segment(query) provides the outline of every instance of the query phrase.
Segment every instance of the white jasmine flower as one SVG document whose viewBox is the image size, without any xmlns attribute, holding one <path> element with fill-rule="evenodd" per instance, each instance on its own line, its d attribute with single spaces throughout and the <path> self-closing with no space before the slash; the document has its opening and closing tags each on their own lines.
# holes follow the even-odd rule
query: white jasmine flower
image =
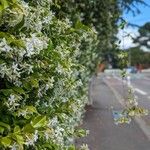
<svg viewBox="0 0 150 150">
<path fill-rule="evenodd" d="M 17 102 L 20 101 L 22 97 L 17 95 L 11 94 L 10 97 L 9 96 L 7 103 L 6 101 L 6 105 L 9 107 L 9 111 L 12 111 L 16 109 L 16 105 L 17 106 L 21 105 Z"/>
<path fill-rule="evenodd" d="M 13 82 L 15 83 L 14 84 L 19 87 L 21 87 L 22 83 L 21 81 L 17 80 Z"/>
<path fill-rule="evenodd" d="M 28 74 L 33 73 L 33 66 L 31 65 L 29 65 L 28 72 Z"/>
<path fill-rule="evenodd" d="M 48 135 L 50 134 L 46 132 L 44 133 L 46 140 L 48 140 L 50 136 Z"/>
<path fill-rule="evenodd" d="M 39 88 L 38 91 L 38 96 L 39 98 L 43 96 L 42 91 L 43 90 Z"/>
<path fill-rule="evenodd" d="M 80 149 L 81 150 L 89 150 L 88 145 L 87 144 L 83 144 Z"/>
<path fill-rule="evenodd" d="M 34 145 L 34 144 L 38 139 L 38 129 L 37 131 L 36 129 L 34 134 L 27 136 L 26 134 L 26 138 L 27 138 L 25 143 L 27 146 Z"/>
<path fill-rule="evenodd" d="M 46 92 L 49 88 L 49 84 L 46 84 L 45 87 Z"/>
<path fill-rule="evenodd" d="M 26 53 L 27 52 L 23 49 L 21 49 L 19 53 L 19 57 L 22 57 L 20 58 L 24 57 L 24 56 Z"/>
<path fill-rule="evenodd" d="M 14 62 L 13 63 L 12 68 L 14 72 L 16 72 L 20 70 L 18 67 L 18 64 Z"/>
<path fill-rule="evenodd" d="M 32 139 L 28 139 L 25 143 L 25 145 L 30 146 L 30 145 L 34 145 L 34 140 Z"/>
<path fill-rule="evenodd" d="M 33 137 L 35 143 L 38 139 L 38 130 L 35 130 L 34 136 Z"/>
<path fill-rule="evenodd" d="M 15 142 L 11 147 L 11 150 L 18 150 L 18 146 Z"/>
<path fill-rule="evenodd" d="M 25 116 L 25 118 L 28 113 L 27 109 L 25 110 L 23 110 L 19 111 L 18 116 Z"/>
<path fill-rule="evenodd" d="M 4 37 L 0 43 L 0 48 L 1 46 L 0 50 L 4 52 L 10 52 L 12 49 L 7 43 L 5 38 Z"/>
<path fill-rule="evenodd" d="M 11 94 L 8 100 L 9 105 L 13 105 L 14 102 L 15 104 L 16 99 L 15 95 Z"/>
<path fill-rule="evenodd" d="M 57 125 L 58 123 L 58 119 L 56 115 L 55 117 L 50 120 L 49 121 L 48 125 L 49 127 L 53 127 Z"/>
<path fill-rule="evenodd" d="M 54 84 L 54 77 L 50 77 L 52 78 L 49 78 L 47 84 L 46 83 L 45 87 L 46 92 L 48 89 L 53 87 L 54 86 L 53 82 Z"/>
<path fill-rule="evenodd" d="M 63 68 L 59 63 L 56 69 L 57 72 L 61 74 L 65 71 L 64 70 Z"/>
<path fill-rule="evenodd" d="M 49 106 L 47 102 L 44 102 L 44 106 L 47 107 Z"/>
<path fill-rule="evenodd" d="M 43 22 L 44 23 L 48 24 L 49 23 L 50 23 L 54 15 L 52 11 L 49 11 L 49 12 L 48 16 L 44 17 Z"/>
<path fill-rule="evenodd" d="M 4 78 L 5 75 L 9 76 L 10 78 L 12 73 L 10 68 L 7 68 L 6 64 L 4 63 L 2 64 L 0 64 L 0 73 L 2 78 Z"/>
</svg>

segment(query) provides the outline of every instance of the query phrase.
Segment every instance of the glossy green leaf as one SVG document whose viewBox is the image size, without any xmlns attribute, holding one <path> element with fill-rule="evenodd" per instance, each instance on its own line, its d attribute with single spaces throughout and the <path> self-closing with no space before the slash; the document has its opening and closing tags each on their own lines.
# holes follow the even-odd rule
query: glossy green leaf
<svg viewBox="0 0 150 150">
<path fill-rule="evenodd" d="M 26 109 L 30 112 L 34 113 L 38 113 L 36 107 L 32 106 L 26 106 Z"/>
<path fill-rule="evenodd" d="M 76 150 L 74 145 L 72 145 L 67 149 L 70 150 Z"/>
<path fill-rule="evenodd" d="M 8 129 L 10 132 L 11 127 L 10 129 L 10 125 L 3 122 L 0 122 L 0 126 L 4 127 Z"/>
<path fill-rule="evenodd" d="M 2 59 L 0 59 L 0 64 L 2 64 L 6 62 Z"/>
<path fill-rule="evenodd" d="M 25 127 L 23 129 L 24 132 L 27 133 L 34 133 L 35 130 L 31 124 L 29 124 L 25 125 Z"/>
<path fill-rule="evenodd" d="M 2 89 L 1 91 L 0 89 L 0 93 L 2 93 L 6 96 L 8 96 L 13 93 L 13 90 L 11 89 Z"/>
<path fill-rule="evenodd" d="M 13 87 L 12 89 L 16 92 L 20 94 L 25 94 L 25 90 L 24 92 L 23 88 L 19 87 Z"/>
<path fill-rule="evenodd" d="M 9 7 L 9 2 L 8 4 L 7 0 L 0 0 L 1 6 L 2 4 L 3 9 L 7 9 L 5 8 Z"/>
<path fill-rule="evenodd" d="M 15 126 L 14 131 L 14 133 L 20 133 L 21 131 L 20 127 L 19 126 Z"/>
<path fill-rule="evenodd" d="M 10 34 L 6 32 L 7 33 L 0 31 L 0 38 L 5 38 L 8 44 L 10 44 L 20 47 L 25 47 L 25 45 L 23 41 L 19 39 L 15 39 L 17 38 L 11 34 Z"/>
<path fill-rule="evenodd" d="M 35 117 L 31 122 L 31 124 L 34 128 L 38 128 L 43 127 L 47 124 L 46 116 L 39 116 Z"/>
<path fill-rule="evenodd" d="M 19 145 L 20 145 L 24 144 L 24 140 L 23 136 L 16 133 L 13 134 L 13 140 L 14 138 Z"/>
<path fill-rule="evenodd" d="M 31 86 L 35 88 L 38 88 L 39 86 L 38 80 L 36 79 L 32 79 L 31 77 L 30 82 Z"/>
<path fill-rule="evenodd" d="M 10 145 L 12 141 L 8 136 L 6 137 L 2 137 L 0 140 L 1 144 L 5 147 L 11 146 Z"/>
</svg>

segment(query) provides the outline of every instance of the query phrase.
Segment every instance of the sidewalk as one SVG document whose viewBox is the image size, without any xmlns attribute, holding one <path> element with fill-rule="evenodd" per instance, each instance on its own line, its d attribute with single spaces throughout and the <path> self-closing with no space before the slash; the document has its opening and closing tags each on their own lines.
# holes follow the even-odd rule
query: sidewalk
<svg viewBox="0 0 150 150">
<path fill-rule="evenodd" d="M 133 120 L 130 124 L 116 125 L 114 123 L 112 113 L 113 110 L 120 110 L 123 108 L 117 100 L 113 93 L 110 89 L 101 79 L 95 78 L 93 82 L 93 86 L 92 95 L 94 102 L 92 107 L 87 108 L 87 113 L 86 111 L 85 116 L 82 127 L 90 131 L 90 133 L 87 137 L 78 139 L 77 138 L 76 143 L 77 147 L 82 144 L 85 143 L 89 145 L 89 149 L 92 150 L 149 150 L 150 148 L 150 143 L 138 125 Z"/>
</svg>

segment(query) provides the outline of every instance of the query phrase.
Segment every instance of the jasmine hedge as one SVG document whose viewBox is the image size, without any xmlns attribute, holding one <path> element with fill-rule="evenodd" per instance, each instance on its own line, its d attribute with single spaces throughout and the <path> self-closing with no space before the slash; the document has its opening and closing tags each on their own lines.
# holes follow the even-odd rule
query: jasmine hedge
<svg viewBox="0 0 150 150">
<path fill-rule="evenodd" d="M 76 149 L 72 144 L 75 137 L 84 134 L 84 130 L 77 130 L 76 128 L 80 122 L 84 111 L 84 107 L 87 102 L 86 91 L 87 84 L 91 73 L 89 68 L 95 67 L 93 63 L 97 56 L 95 48 L 97 44 L 97 37 L 95 31 L 85 26 L 79 21 L 73 27 L 71 21 L 67 18 L 61 20 L 57 19 L 50 7 L 54 5 L 51 0 L 33 0 L 28 3 L 24 0 L 1 0 L 0 3 L 0 149 L 25 150 L 31 149 L 42 150 L 61 150 Z M 83 43 L 88 43 L 83 51 L 79 50 Z"/>
</svg>

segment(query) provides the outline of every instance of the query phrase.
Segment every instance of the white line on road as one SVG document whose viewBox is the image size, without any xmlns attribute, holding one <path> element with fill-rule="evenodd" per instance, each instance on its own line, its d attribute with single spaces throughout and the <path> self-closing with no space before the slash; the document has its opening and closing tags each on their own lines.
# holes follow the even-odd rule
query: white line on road
<svg viewBox="0 0 150 150">
<path fill-rule="evenodd" d="M 147 95 L 147 93 L 137 88 L 134 89 L 134 90 L 142 95 Z"/>
<path fill-rule="evenodd" d="M 150 81 L 150 78 L 146 77 L 143 78 Z"/>
<path fill-rule="evenodd" d="M 126 80 L 122 80 L 122 79 L 116 76 L 113 78 L 115 78 L 122 81 L 124 84 L 128 84 L 131 85 L 130 80 L 131 79 Z M 134 87 L 133 87 L 135 91 L 142 95 L 147 95 L 147 93 L 146 92 Z M 150 100 L 150 97 L 148 97 L 149 98 Z"/>
</svg>

